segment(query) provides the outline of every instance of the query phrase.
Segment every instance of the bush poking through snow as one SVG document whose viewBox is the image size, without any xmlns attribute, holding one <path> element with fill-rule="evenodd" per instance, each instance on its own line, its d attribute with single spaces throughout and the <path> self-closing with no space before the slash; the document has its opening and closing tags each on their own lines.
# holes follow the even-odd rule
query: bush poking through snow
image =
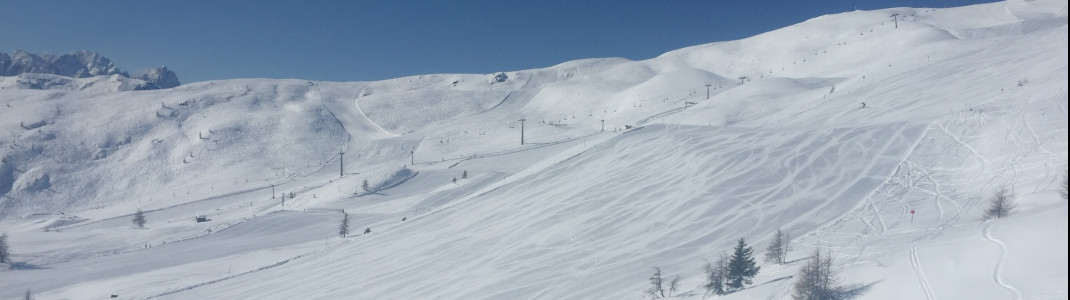
<svg viewBox="0 0 1070 300">
<path fill-rule="evenodd" d="M 132 219 L 133 224 L 134 224 L 140 228 L 144 228 L 144 227 L 147 222 L 143 212 L 141 209 L 138 209 L 134 216 L 133 221 Z"/>
<path fill-rule="evenodd" d="M 1013 202 L 1013 194 L 1007 191 L 1006 187 L 1002 187 L 998 190 L 997 190 L 991 199 L 989 208 L 985 212 L 985 219 L 1001 218 L 1011 214 L 1016 206 Z"/>
</svg>

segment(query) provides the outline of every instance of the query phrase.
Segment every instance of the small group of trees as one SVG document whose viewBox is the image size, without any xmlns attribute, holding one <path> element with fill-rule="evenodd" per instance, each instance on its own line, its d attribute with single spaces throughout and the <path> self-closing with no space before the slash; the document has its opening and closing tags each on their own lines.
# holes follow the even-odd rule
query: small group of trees
<svg viewBox="0 0 1070 300">
<path fill-rule="evenodd" d="M 707 294 L 722 295 L 737 290 L 741 289 L 746 285 L 752 284 L 752 278 L 759 274 L 760 268 L 754 260 L 753 256 L 753 249 L 747 245 L 744 239 L 740 238 L 731 255 L 722 254 L 716 263 L 712 264 L 708 262 L 705 266 L 706 276 L 706 282 L 704 285 Z"/>
</svg>

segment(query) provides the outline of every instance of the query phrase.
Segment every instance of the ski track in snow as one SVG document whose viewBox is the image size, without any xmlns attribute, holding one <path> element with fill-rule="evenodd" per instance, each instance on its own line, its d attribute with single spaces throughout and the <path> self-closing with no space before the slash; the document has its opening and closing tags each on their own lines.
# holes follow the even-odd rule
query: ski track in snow
<svg viewBox="0 0 1070 300">
<path fill-rule="evenodd" d="M 926 299 L 931 300 L 935 299 L 934 293 L 932 291 L 930 283 L 925 274 L 924 270 L 921 265 L 918 259 L 916 246 L 912 246 L 910 250 L 910 261 L 916 277 L 924 293 L 925 293 Z"/>
<path fill-rule="evenodd" d="M 1021 291 L 1005 282 L 1002 276 L 1002 271 L 1004 263 L 1005 262 L 1008 249 L 1005 243 L 992 237 L 991 232 L 991 227 L 995 225 L 998 220 L 994 221 L 988 221 L 989 224 L 985 225 L 982 231 L 982 234 L 984 238 L 998 245 L 1000 249 L 1000 256 L 993 271 L 992 276 L 993 282 L 999 286 L 1009 291 L 1014 294 L 1014 299 L 1022 299 Z"/>
</svg>

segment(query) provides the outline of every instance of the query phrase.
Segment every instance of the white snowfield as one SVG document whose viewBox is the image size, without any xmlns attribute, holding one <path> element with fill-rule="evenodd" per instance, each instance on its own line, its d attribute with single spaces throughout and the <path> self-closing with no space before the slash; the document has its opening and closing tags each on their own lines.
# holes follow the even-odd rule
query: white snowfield
<svg viewBox="0 0 1070 300">
<path fill-rule="evenodd" d="M 674 299 L 703 299 L 704 266 L 744 237 L 759 261 L 777 228 L 789 234 L 793 249 L 784 265 L 763 262 L 753 284 L 718 299 L 789 299 L 797 272 L 813 249 L 829 249 L 841 280 L 862 299 L 1067 299 L 1067 201 L 1061 196 L 1067 168 L 1067 4 L 1063 0 L 1002 2 L 949 9 L 898 8 L 827 15 L 747 39 L 688 47 L 649 60 L 589 59 L 539 69 L 475 75 L 455 74 L 424 75 L 374 82 L 314 82 L 298 80 L 242 79 L 194 83 L 160 91 L 126 91 L 126 84 L 107 77 L 65 78 L 61 89 L 21 89 L 16 76 L 0 78 L 0 231 L 8 234 L 13 264 L 0 264 L 0 299 L 21 298 L 28 288 L 36 299 L 309 299 L 642 299 L 654 266 L 682 280 Z M 1012 193 L 1017 210 L 1006 218 L 984 220 L 991 196 L 1002 187 Z M 342 210 L 349 214 L 349 236 L 338 236 Z M 145 212 L 146 226 L 138 229 L 131 221 L 138 208 Z"/>
</svg>

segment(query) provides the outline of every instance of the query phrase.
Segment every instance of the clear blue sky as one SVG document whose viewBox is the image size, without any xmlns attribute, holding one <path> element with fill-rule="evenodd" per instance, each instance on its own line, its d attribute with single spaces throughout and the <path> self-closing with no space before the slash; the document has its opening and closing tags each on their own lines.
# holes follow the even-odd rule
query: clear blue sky
<svg viewBox="0 0 1070 300">
<path fill-rule="evenodd" d="M 17 48 L 34 53 L 60 54 L 78 50 L 94 50 L 113 60 L 122 69 L 133 72 L 165 64 L 177 73 L 182 83 L 229 78 L 293 78 L 336 81 L 366 81 L 435 73 L 487 73 L 545 67 L 580 58 L 621 57 L 636 60 L 648 59 L 672 50 L 711 42 L 740 39 L 797 23 L 825 14 L 893 7 L 952 7 L 993 1 L 987 0 L 849 0 L 786 1 L 778 0 L 722 1 L 624 0 L 620 1 L 532 0 L 330 1 L 252 1 L 248 0 L 72 1 L 0 0 L 0 52 L 13 53 Z"/>
</svg>

